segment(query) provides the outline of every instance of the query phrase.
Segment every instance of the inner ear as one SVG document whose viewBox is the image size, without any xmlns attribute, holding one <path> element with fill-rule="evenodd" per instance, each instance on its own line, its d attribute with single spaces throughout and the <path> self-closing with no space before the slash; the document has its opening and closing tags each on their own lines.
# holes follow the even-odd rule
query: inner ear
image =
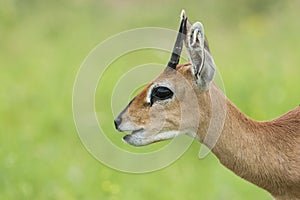
<svg viewBox="0 0 300 200">
<path fill-rule="evenodd" d="M 208 48 L 208 44 L 205 37 L 203 25 L 199 22 L 195 22 L 188 31 L 188 33 L 185 42 L 190 62 L 192 63 L 193 68 L 193 74 L 197 83 L 197 85 L 201 88 L 206 89 L 209 85 L 210 83 L 213 79 L 215 72 L 215 64 Z"/>
<path fill-rule="evenodd" d="M 193 68 L 193 72 L 195 76 L 199 75 L 200 72 L 203 66 L 205 41 L 204 30 L 203 25 L 199 22 L 195 22 L 187 31 L 187 36 L 185 40 L 185 45 L 187 49 L 189 60 L 192 64 Z"/>
<path fill-rule="evenodd" d="M 201 69 L 201 71 L 199 73 L 199 77 L 197 77 L 197 82 L 199 86 L 205 89 L 207 89 L 208 88 L 210 84 L 213 80 L 215 73 L 216 68 L 215 65 L 214 61 L 210 53 L 206 50 L 205 51 L 203 66 Z"/>
</svg>

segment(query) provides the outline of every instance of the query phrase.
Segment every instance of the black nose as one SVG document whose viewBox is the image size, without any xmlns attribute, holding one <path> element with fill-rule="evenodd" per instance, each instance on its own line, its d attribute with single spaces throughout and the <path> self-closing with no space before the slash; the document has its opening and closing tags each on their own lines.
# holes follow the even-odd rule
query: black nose
<svg viewBox="0 0 300 200">
<path fill-rule="evenodd" d="M 119 117 L 117 117 L 114 121 L 115 127 L 118 131 L 120 129 L 118 128 L 122 121 L 123 120 Z"/>
</svg>

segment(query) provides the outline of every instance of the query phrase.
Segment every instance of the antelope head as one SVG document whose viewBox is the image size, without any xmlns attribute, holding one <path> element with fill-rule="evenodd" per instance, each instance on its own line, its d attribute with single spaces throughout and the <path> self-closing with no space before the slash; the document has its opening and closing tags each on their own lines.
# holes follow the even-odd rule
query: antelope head
<svg viewBox="0 0 300 200">
<path fill-rule="evenodd" d="M 215 72 L 215 65 L 209 50 L 207 42 L 204 35 L 204 30 L 201 23 L 197 22 L 191 25 L 188 21 L 184 11 L 181 14 L 181 22 L 175 45 L 170 60 L 162 73 L 152 82 L 141 91 L 114 120 L 115 126 L 118 131 L 131 131 L 131 133 L 123 137 L 124 141 L 135 146 L 141 146 L 156 142 L 173 138 L 179 135 L 186 134 L 195 136 L 204 135 L 207 130 L 211 114 L 210 97 L 209 91 Z M 183 42 L 185 44 L 190 62 L 182 65 L 178 64 L 183 46 Z"/>
</svg>

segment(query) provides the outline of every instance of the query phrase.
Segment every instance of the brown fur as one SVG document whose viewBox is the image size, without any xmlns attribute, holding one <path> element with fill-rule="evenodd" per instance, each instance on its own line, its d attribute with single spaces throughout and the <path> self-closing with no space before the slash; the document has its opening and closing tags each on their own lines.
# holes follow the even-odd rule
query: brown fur
<svg viewBox="0 0 300 200">
<path fill-rule="evenodd" d="M 227 115 L 222 133 L 216 145 L 213 150 L 216 156 L 220 159 L 221 163 L 241 177 L 265 189 L 278 199 L 300 199 L 300 106 L 295 109 L 272 121 L 262 122 L 255 121 L 249 118 L 242 113 L 226 98 L 227 110 Z M 216 86 L 212 85 L 212 98 L 225 98 L 217 88 Z"/>
<path fill-rule="evenodd" d="M 239 176 L 268 191 L 278 200 L 292 200 L 300 199 L 300 106 L 276 119 L 269 121 L 261 122 L 250 119 L 231 103 L 212 81 L 215 70 L 215 65 L 210 54 L 207 40 L 200 35 L 194 35 L 194 33 L 204 32 L 203 25 L 199 21 L 192 25 L 187 20 L 184 10 L 181 15 L 181 19 L 186 21 L 187 34 L 185 38 L 185 44 L 192 63 L 177 65 L 176 69 L 167 67 L 160 76 L 147 86 L 120 114 L 115 120 L 116 128 L 120 131 L 132 130 L 133 134 L 125 136 L 125 140 L 130 144 L 138 146 L 145 145 L 165 139 L 170 139 L 180 134 L 196 134 L 196 139 L 208 146 L 219 159 L 222 164 Z M 172 97 L 158 101 L 151 105 L 147 97 L 150 93 L 152 86 L 167 87 L 174 93 Z M 200 43 L 204 41 L 204 47 L 201 47 Z M 204 55 L 205 62 L 201 63 Z M 207 50 L 199 49 L 200 47 Z"/>
<path fill-rule="evenodd" d="M 226 101 L 226 119 L 222 133 L 216 145 L 212 150 L 216 156 L 220 159 L 221 163 L 231 170 L 239 176 L 265 189 L 278 199 L 300 199 L 300 108 L 299 106 L 278 118 L 267 122 L 261 122 L 255 121 L 246 116 L 235 107 L 214 84 L 211 84 L 210 89 L 204 93 L 200 92 L 195 88 L 199 101 L 199 106 L 206 119 L 207 125 L 211 116 L 211 109 L 209 105 L 211 101 Z M 186 76 L 192 76 L 192 74 L 188 74 L 190 66 L 186 65 L 178 66 L 178 71 Z M 203 142 L 206 133 L 207 127 L 203 128 L 200 124 L 198 132 L 199 141 Z M 209 99 L 203 97 L 209 95 Z M 192 77 L 185 77 L 188 79 L 192 79 Z M 220 107 L 220 113 L 222 108 Z"/>
<path fill-rule="evenodd" d="M 198 140 L 205 143 L 204 139 L 206 135 L 212 114 L 211 103 L 214 100 L 218 106 L 222 104 L 218 102 L 225 101 L 226 109 L 226 114 L 225 123 L 221 134 L 216 144 L 212 149 L 213 153 L 217 156 L 222 164 L 239 176 L 270 192 L 276 199 L 300 199 L 300 106 L 274 120 L 265 122 L 254 121 L 239 111 L 212 82 L 209 89 L 205 91 L 200 91 L 195 83 L 190 63 L 177 66 L 176 71 L 166 68 L 161 75 L 144 89 L 122 113 L 122 119 L 126 122 L 131 121 L 137 128 L 142 128 L 146 130 L 148 135 L 158 134 L 157 131 L 162 132 L 170 130 L 178 130 L 180 126 L 183 131 L 187 127 L 191 130 L 195 130 L 198 136 Z M 161 105 L 165 109 L 161 111 L 157 105 L 150 106 L 146 101 L 146 97 L 149 89 L 152 85 L 166 80 L 174 85 L 176 96 L 176 100 Z M 179 123 L 182 112 L 181 108 L 191 115 L 183 120 L 183 125 Z M 197 118 L 193 107 L 189 106 L 194 104 L 193 99 L 197 102 L 199 109 L 197 112 L 200 120 Z M 160 121 L 167 119 L 163 127 L 160 126 Z M 166 115 L 164 119 L 160 119 L 162 112 Z M 225 108 L 221 106 L 217 108 L 221 111 Z M 189 96 L 193 93 L 197 95 L 193 97 Z"/>
</svg>

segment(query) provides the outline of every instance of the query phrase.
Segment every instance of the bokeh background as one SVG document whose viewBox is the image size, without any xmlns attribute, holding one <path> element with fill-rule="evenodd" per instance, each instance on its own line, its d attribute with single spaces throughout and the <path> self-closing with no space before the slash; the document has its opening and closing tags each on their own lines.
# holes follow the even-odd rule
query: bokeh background
<svg viewBox="0 0 300 200">
<path fill-rule="evenodd" d="M 0 199 L 105 199 L 109 200 L 160 199 L 271 199 L 269 194 L 236 176 L 221 165 L 215 156 L 211 154 L 203 160 L 198 160 L 199 143 L 195 142 L 183 156 L 172 165 L 159 171 L 146 174 L 126 174 L 106 167 L 91 156 L 83 146 L 77 134 L 72 115 L 72 91 L 77 72 L 84 59 L 97 44 L 113 35 L 126 30 L 139 27 L 162 27 L 177 30 L 180 11 L 184 7 L 191 21 L 201 20 L 205 27 L 213 56 L 224 81 L 227 96 L 244 112 L 251 117 L 258 120 L 266 120 L 271 119 L 299 105 L 300 101 L 299 85 L 300 63 L 300 26 L 299 19 L 300 1 L 260 0 L 225 1 L 217 0 L 188 0 L 184 1 L 166 0 L 139 1 L 129 0 L 57 0 L 51 1 L 25 0 L 0 0 L 0 7 L 0 150 Z M 132 64 L 145 63 L 152 59 L 167 62 L 169 55 L 162 56 L 151 52 L 143 51 L 127 56 L 121 66 L 129 70 Z M 105 126 L 114 141 L 120 141 L 121 135 L 115 131 L 112 123 L 113 117 L 110 109 L 104 110 L 99 103 L 96 108 L 106 116 Z M 120 66 L 111 68 L 112 80 L 116 81 L 121 74 Z M 109 87 L 97 93 L 97 98 L 109 99 L 110 91 Z M 146 150 L 125 146 L 131 150 L 137 152 Z M 158 148 L 161 143 L 145 149 Z"/>
</svg>

